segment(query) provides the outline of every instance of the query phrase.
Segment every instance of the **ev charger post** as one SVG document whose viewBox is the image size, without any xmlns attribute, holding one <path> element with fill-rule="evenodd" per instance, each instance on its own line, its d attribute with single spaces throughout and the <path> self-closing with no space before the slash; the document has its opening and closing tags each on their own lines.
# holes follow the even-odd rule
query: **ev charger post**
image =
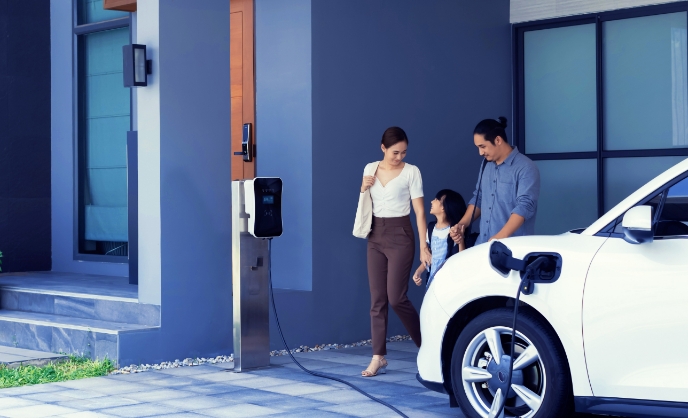
<svg viewBox="0 0 688 418">
<path fill-rule="evenodd" d="M 234 362 L 234 371 L 238 372 L 270 365 L 269 325 L 268 269 L 269 253 L 268 241 L 256 238 L 248 232 L 248 222 L 249 216 L 246 212 L 246 206 L 244 186 L 246 182 L 242 180 L 232 182 L 232 252 L 233 324 Z"/>
</svg>

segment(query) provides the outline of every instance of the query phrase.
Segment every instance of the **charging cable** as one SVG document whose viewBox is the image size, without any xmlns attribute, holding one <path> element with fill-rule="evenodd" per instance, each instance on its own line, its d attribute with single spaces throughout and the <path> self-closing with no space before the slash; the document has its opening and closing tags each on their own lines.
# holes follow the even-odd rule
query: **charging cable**
<svg viewBox="0 0 688 418">
<path fill-rule="evenodd" d="M 536 271 L 537 271 L 541 268 L 546 268 L 547 264 L 551 262 L 546 256 L 540 256 L 527 266 L 523 277 L 519 285 L 515 300 L 510 347 L 511 363 L 507 379 L 506 392 L 503 397 L 500 408 L 496 412 L 495 416 L 499 416 L 504 410 L 511 386 L 513 370 L 515 358 L 514 354 L 516 333 L 517 320 L 520 297 L 523 289 L 528 294 L 532 293 L 532 286 L 534 285 L 531 281 Z"/>
<path fill-rule="evenodd" d="M 270 254 L 268 262 L 269 278 L 269 286 L 270 296 L 272 303 L 272 307 L 278 330 L 284 346 L 292 361 L 303 371 L 311 375 L 336 381 L 347 385 L 358 392 L 374 401 L 379 403 L 387 407 L 395 412 L 402 417 L 407 418 L 409 417 L 393 406 L 367 393 L 353 384 L 339 378 L 309 370 L 302 366 L 295 358 L 292 354 L 290 349 L 288 346 L 281 328 L 277 313 L 273 291 L 271 269 L 271 246 L 272 238 L 268 238 L 269 246 L 269 254 Z"/>
</svg>

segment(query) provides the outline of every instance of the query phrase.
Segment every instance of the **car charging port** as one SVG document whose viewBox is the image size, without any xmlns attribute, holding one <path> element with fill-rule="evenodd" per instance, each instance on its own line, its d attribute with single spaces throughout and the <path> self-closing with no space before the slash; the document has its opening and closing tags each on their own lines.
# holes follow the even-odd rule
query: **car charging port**
<svg viewBox="0 0 688 418">
<path fill-rule="evenodd" d="M 533 293 L 535 283 L 553 283 L 560 277 L 562 265 L 562 259 L 561 254 L 549 252 L 544 253 L 538 252 L 528 254 L 523 258 L 525 268 L 519 272 L 524 284 L 521 289 L 522 294 L 529 295 Z"/>
</svg>

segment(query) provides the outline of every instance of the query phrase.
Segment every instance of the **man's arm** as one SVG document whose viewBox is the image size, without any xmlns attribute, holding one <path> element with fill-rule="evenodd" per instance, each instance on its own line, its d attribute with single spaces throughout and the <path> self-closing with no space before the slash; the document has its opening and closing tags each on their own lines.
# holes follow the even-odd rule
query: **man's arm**
<svg viewBox="0 0 688 418">
<path fill-rule="evenodd" d="M 519 171 L 517 181 L 516 205 L 510 213 L 519 215 L 527 220 L 535 216 L 537 209 L 537 205 L 540 189 L 540 177 L 538 168 L 532 161 L 528 161 L 528 164 Z"/>
<path fill-rule="evenodd" d="M 501 239 L 509 237 L 514 233 L 522 226 L 525 221 L 524 217 L 515 213 L 511 213 L 510 217 L 506 223 L 498 233 L 491 237 L 489 241 L 496 239 Z"/>
<path fill-rule="evenodd" d="M 527 220 L 535 216 L 537 209 L 537 204 L 540 188 L 540 180 L 539 171 L 536 165 L 530 161 L 518 174 L 517 183 L 517 189 L 516 206 L 511 212 L 509 219 L 499 232 L 489 239 L 491 240 L 507 238 L 514 234 Z"/>
</svg>

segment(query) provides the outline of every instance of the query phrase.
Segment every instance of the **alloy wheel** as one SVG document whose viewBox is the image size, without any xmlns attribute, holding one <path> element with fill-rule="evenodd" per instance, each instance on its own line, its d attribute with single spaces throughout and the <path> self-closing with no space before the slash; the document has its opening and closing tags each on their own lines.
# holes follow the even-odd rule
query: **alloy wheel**
<svg viewBox="0 0 688 418">
<path fill-rule="evenodd" d="M 499 417 L 516 417 L 529 418 L 534 416 L 540 408 L 547 389 L 547 377 L 545 368 L 537 348 L 527 337 L 517 330 L 514 356 L 509 353 L 511 340 L 511 328 L 500 326 L 494 326 L 479 332 L 468 345 L 464 354 L 461 367 L 461 375 L 463 387 L 466 397 L 477 413 L 486 418 Z M 506 383 L 512 358 L 515 358 L 511 386 L 507 392 Z M 504 411 L 498 415 L 497 411 L 506 396 Z"/>
</svg>

